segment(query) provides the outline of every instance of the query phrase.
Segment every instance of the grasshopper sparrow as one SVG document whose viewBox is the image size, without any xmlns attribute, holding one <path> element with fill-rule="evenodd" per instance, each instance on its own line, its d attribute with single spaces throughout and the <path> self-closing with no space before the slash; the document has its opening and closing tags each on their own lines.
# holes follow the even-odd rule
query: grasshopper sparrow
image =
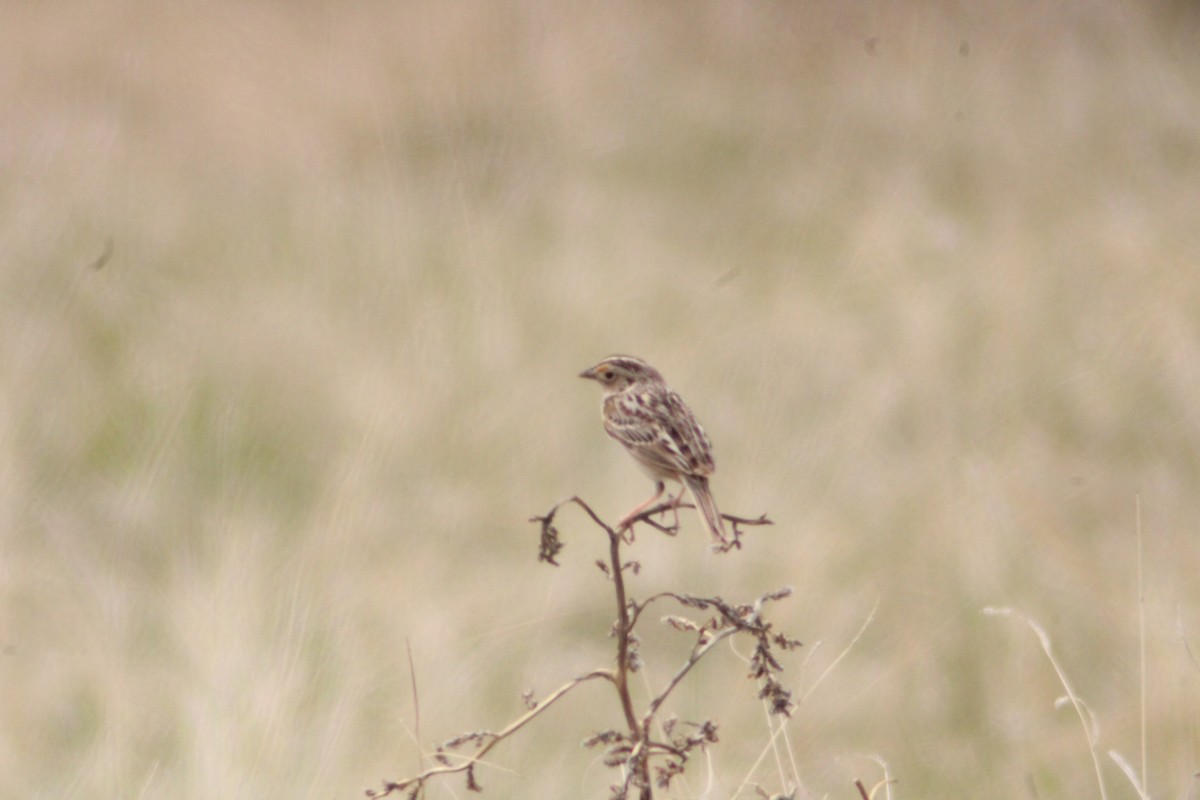
<svg viewBox="0 0 1200 800">
<path fill-rule="evenodd" d="M 660 373 L 646 362 L 631 356 L 613 355 L 581 373 L 580 377 L 597 381 L 603 388 L 602 417 L 606 432 L 624 446 L 638 464 L 655 482 L 655 493 L 623 518 L 618 528 L 629 527 L 635 517 L 661 497 L 668 479 L 687 485 L 706 528 L 718 546 L 728 545 L 721 517 L 710 491 L 708 478 L 715 470 L 710 440 L 680 396 L 668 387 Z"/>
</svg>

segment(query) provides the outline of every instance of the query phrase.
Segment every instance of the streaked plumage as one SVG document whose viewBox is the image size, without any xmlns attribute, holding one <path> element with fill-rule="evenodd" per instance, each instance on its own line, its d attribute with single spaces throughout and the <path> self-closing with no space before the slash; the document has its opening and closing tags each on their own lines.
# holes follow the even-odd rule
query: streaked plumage
<svg viewBox="0 0 1200 800">
<path fill-rule="evenodd" d="M 601 407 L 605 431 L 623 445 L 641 467 L 656 483 L 656 493 L 622 520 L 622 527 L 660 497 L 666 480 L 678 481 L 687 486 L 695 501 L 706 528 L 719 545 L 727 544 L 722 519 L 708 487 L 708 478 L 715 470 L 710 440 L 681 397 L 667 386 L 660 373 L 647 363 L 634 357 L 616 355 L 605 359 L 582 373 L 580 377 L 595 380 L 606 390 Z"/>
</svg>

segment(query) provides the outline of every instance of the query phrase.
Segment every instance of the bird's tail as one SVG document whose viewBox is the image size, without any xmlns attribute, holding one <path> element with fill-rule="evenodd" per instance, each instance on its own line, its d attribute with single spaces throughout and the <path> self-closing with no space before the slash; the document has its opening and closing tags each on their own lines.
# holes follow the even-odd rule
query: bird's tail
<svg viewBox="0 0 1200 800">
<path fill-rule="evenodd" d="M 725 532 L 720 513 L 709 489 L 709 483 L 707 477 L 701 476 L 685 476 L 685 482 L 695 502 L 701 518 L 708 532 L 718 546 L 725 546 L 729 544 Z"/>
</svg>

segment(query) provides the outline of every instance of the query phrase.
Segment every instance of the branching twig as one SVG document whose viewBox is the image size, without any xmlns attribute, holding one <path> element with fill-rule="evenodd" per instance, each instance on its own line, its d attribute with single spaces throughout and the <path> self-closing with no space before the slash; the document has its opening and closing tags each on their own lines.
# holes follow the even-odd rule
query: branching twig
<svg viewBox="0 0 1200 800">
<path fill-rule="evenodd" d="M 670 596 L 685 605 L 703 608 L 710 606 L 718 608 L 722 621 L 714 620 L 701 625 L 677 618 L 667 618 L 667 622 L 673 626 L 694 629 L 697 634 L 697 640 L 687 661 L 672 678 L 664 690 L 652 700 L 643 722 L 646 727 L 670 694 L 697 662 L 721 641 L 737 633 L 747 633 L 757 638 L 756 657 L 752 661 L 752 677 L 770 681 L 771 673 L 783 669 L 769 652 L 771 642 L 785 649 L 794 649 L 802 643 L 778 634 L 770 640 L 771 625 L 761 619 L 761 609 L 766 602 L 783 598 L 791 594 L 791 589 L 786 587 L 781 590 L 763 595 L 752 606 L 732 607 L 718 597 L 701 598 L 664 592 L 656 597 Z M 773 713 L 789 715 L 793 705 L 790 700 L 790 692 L 783 692 L 783 697 L 776 697 L 777 689 L 764 690 L 764 697 L 769 696 L 776 702 L 771 705 Z"/>
<path fill-rule="evenodd" d="M 612 670 L 595 670 L 572 680 L 557 689 L 499 732 L 477 732 L 456 737 L 439 747 L 435 758 L 440 762 L 440 766 L 428 769 L 416 776 L 400 781 L 384 781 L 381 790 L 366 790 L 367 798 L 382 798 L 393 793 L 409 790 L 409 798 L 415 798 L 425 783 L 434 776 L 468 772 L 469 789 L 474 784 L 473 768 L 490 750 L 525 726 L 580 684 L 598 678 L 613 680 L 614 676 Z M 465 760 L 459 764 L 450 764 L 447 752 L 472 742 L 480 745 L 473 755 L 463 756 Z"/>
<path fill-rule="evenodd" d="M 562 507 L 569 504 L 575 504 L 585 511 L 591 519 L 611 537 L 619 533 L 601 519 L 597 513 L 580 497 L 573 496 L 555 504 L 546 515 L 531 517 L 529 521 L 539 523 L 541 527 L 541 542 L 539 552 L 539 560 L 559 566 L 555 558 L 564 546 L 559 538 L 558 529 L 553 525 L 555 516 Z M 662 524 L 654 518 L 679 508 L 695 508 L 692 504 L 685 502 L 677 503 L 671 498 L 642 511 L 631 519 L 629 525 L 623 527 L 620 532 L 629 536 L 632 542 L 634 524 L 643 523 L 673 537 L 678 531 L 678 520 L 669 525 Z M 741 548 L 741 538 L 744 534 L 743 527 L 773 525 L 772 521 L 764 514 L 756 518 L 747 518 L 724 513 L 720 516 L 731 524 L 731 534 L 729 544 L 714 548 L 718 553 Z"/>
<path fill-rule="evenodd" d="M 611 800 L 627 800 L 635 788 L 640 800 L 652 800 L 654 786 L 667 788 L 674 777 L 682 773 L 691 753 L 717 741 L 717 725 L 710 720 L 697 723 L 671 719 L 661 722 L 664 739 L 656 739 L 650 734 L 667 700 L 696 664 L 720 642 L 740 632 L 756 639 L 749 677 L 761 682 L 760 694 L 773 713 L 789 715 L 793 703 L 775 676 L 783 669 L 774 654 L 774 648 L 788 650 L 799 646 L 800 642 L 775 632 L 761 614 L 764 604 L 790 595 L 789 588 L 765 594 L 751 604 L 733 605 L 718 597 L 700 597 L 674 592 L 661 592 L 641 602 L 628 598 L 625 575 L 639 573 L 639 563 L 622 559 L 621 546 L 634 543 L 633 526 L 640 522 L 670 536 L 678 532 L 678 515 L 669 525 L 656 518 L 683 505 L 672 499 L 647 509 L 619 528 L 610 527 L 581 497 L 573 496 L 556 504 L 544 515 L 530 518 L 540 525 L 539 560 L 558 566 L 556 559 L 563 548 L 554 520 L 562 506 L 574 503 L 609 537 L 607 559 L 596 562 L 613 585 L 617 616 L 612 628 L 616 644 L 616 662 L 613 668 L 595 670 L 569 682 L 535 705 L 526 697 L 531 709 L 498 732 L 483 731 L 463 734 L 441 745 L 433 757 L 440 764 L 403 781 L 385 781 L 381 790 L 368 790 L 367 796 L 374 799 L 405 791 L 409 800 L 415 800 L 429 780 L 440 775 L 465 773 L 469 790 L 480 790 L 473 769 L 491 749 L 519 730 L 579 684 L 599 677 L 610 681 L 617 692 L 626 729 L 602 731 L 585 740 L 585 747 L 605 746 L 604 764 L 624 770 L 622 782 L 611 787 Z M 640 668 L 639 639 L 634 630 L 647 606 L 668 598 L 687 608 L 709 613 L 708 618 L 700 621 L 670 616 L 663 620 L 678 630 L 693 633 L 697 638 L 686 661 L 649 703 L 639 719 L 629 685 L 629 676 Z M 722 552 L 741 547 L 742 526 L 772 525 L 765 515 L 752 519 L 722 514 L 732 527 L 731 541 L 719 548 Z M 471 755 L 454 752 L 469 744 L 476 748 Z M 463 759 L 460 763 L 451 763 L 451 756 Z"/>
<path fill-rule="evenodd" d="M 628 729 L 624 734 L 609 730 L 587 741 L 588 746 L 607 745 L 605 764 L 625 767 L 625 778 L 621 785 L 613 787 L 613 800 L 624 800 L 635 785 L 644 800 L 650 797 L 650 757 L 664 754 L 666 763 L 657 769 L 657 785 L 666 787 L 674 776 L 682 772 L 690 751 L 716 741 L 716 725 L 708 720 L 698 726 L 705 734 L 667 743 L 653 741 L 650 731 L 653 723 L 670 694 L 697 663 L 721 641 L 737 633 L 749 633 L 759 640 L 752 661 L 751 676 L 762 683 L 760 695 L 768 700 L 772 713 L 788 714 L 792 707 L 791 695 L 778 682 L 774 674 L 782 669 L 771 653 L 772 644 L 788 649 L 799 646 L 799 642 L 780 635 L 771 638 L 770 625 L 762 621 L 760 613 L 763 603 L 789 595 L 790 588 L 765 595 L 749 606 L 732 606 L 718 597 L 703 598 L 666 591 L 641 602 L 627 600 L 624 573 L 631 564 L 621 563 L 620 546 L 633 540 L 633 525 L 642 522 L 670 536 L 678 532 L 678 507 L 693 507 L 672 498 L 640 512 L 629 525 L 616 530 L 604 523 L 585 501 L 575 496 L 554 506 L 546 515 L 531 519 L 542 526 L 540 557 L 551 563 L 563 547 L 553 522 L 557 511 L 568 502 L 578 505 L 609 535 L 609 562 L 599 566 L 614 583 L 618 610 L 614 631 L 617 641 L 617 666 L 614 680 Z M 665 620 L 678 629 L 695 632 L 697 640 L 689 657 L 664 688 L 650 703 L 639 725 L 635 720 L 627 675 L 638 668 L 634 630 L 644 610 L 655 601 L 670 598 L 686 607 L 718 611 L 716 616 L 702 623 L 675 617 Z M 732 525 L 732 538 L 720 551 L 741 547 L 741 526 L 772 524 L 765 514 L 755 519 L 723 515 Z M 669 512 L 676 515 L 673 524 L 666 525 L 654 519 Z"/>
</svg>

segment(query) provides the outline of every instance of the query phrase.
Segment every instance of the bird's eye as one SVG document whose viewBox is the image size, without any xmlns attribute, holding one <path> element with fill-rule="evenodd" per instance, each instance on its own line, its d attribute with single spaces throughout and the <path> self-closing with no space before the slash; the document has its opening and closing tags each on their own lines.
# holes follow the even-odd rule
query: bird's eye
<svg viewBox="0 0 1200 800">
<path fill-rule="evenodd" d="M 612 380 L 615 374 L 613 371 L 609 370 L 603 373 L 603 376 L 606 381 Z"/>
</svg>

